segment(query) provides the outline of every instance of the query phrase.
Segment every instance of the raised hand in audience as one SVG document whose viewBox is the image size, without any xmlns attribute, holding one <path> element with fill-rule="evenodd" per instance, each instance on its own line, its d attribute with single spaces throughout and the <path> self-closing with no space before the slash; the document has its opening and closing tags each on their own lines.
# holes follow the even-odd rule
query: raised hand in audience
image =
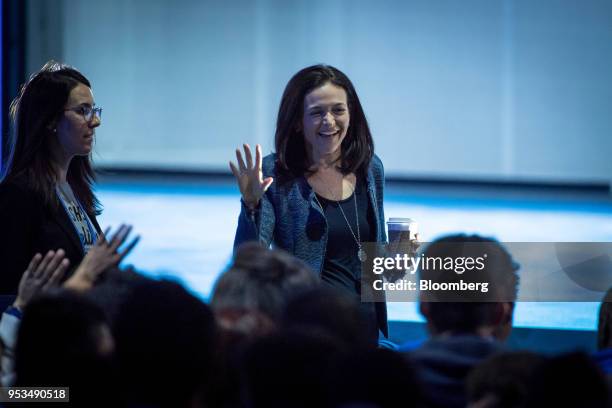
<svg viewBox="0 0 612 408">
<path fill-rule="evenodd" d="M 95 283 L 101 274 L 110 267 L 117 265 L 126 257 L 139 241 L 140 235 L 133 238 L 120 252 L 119 249 L 127 240 L 128 236 L 132 229 L 131 225 L 122 224 L 108 241 L 110 228 L 106 230 L 104 234 L 101 234 L 96 243 L 89 251 L 77 268 L 74 273 L 64 284 L 65 287 L 76 290 L 83 291 L 89 290 Z"/>
<path fill-rule="evenodd" d="M 39 293 L 58 283 L 64 274 L 69 265 L 69 260 L 65 257 L 65 253 L 61 248 L 56 251 L 50 251 L 43 257 L 39 252 L 34 256 L 30 262 L 20 281 L 18 288 L 18 294 L 13 306 L 19 309 L 23 309 L 34 296 Z"/>
</svg>

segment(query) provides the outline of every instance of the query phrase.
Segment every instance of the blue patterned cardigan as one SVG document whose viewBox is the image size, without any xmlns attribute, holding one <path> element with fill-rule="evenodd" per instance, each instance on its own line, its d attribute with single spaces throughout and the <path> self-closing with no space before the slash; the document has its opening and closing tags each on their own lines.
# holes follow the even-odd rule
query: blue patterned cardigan
<svg viewBox="0 0 612 408">
<path fill-rule="evenodd" d="M 234 249 L 244 242 L 256 240 L 267 246 L 273 245 L 283 249 L 305 262 L 319 275 L 322 270 L 328 239 L 326 218 L 315 200 L 315 193 L 304 177 L 295 178 L 287 182 L 279 183 L 275 168 L 276 155 L 270 154 L 263 159 L 262 168 L 264 178 L 273 177 L 274 181 L 262 198 L 258 207 L 254 210 L 249 210 L 242 201 L 234 245 Z M 386 242 L 385 222 L 383 205 L 384 185 L 384 169 L 380 159 L 374 154 L 367 173 L 367 187 L 369 202 L 374 211 L 375 217 L 374 231 L 377 242 L 382 243 Z M 384 302 L 380 302 L 375 305 L 380 329 L 384 335 L 388 337 L 386 306 Z"/>
</svg>

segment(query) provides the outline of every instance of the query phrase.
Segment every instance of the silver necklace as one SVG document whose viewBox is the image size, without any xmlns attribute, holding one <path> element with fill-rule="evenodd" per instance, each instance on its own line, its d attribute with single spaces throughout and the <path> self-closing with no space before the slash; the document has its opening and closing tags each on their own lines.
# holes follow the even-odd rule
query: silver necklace
<svg viewBox="0 0 612 408">
<path fill-rule="evenodd" d="M 336 203 L 342 214 L 353 237 L 358 247 L 357 255 L 358 259 L 362 262 L 366 262 L 367 256 L 365 250 L 363 249 L 360 237 L 359 220 L 358 213 L 358 209 L 355 190 L 356 190 L 356 184 L 352 194 L 354 198 L 355 211 L 356 215 L 356 224 L 357 234 L 356 236 L 347 218 L 339 201 L 331 199 Z M 315 192 L 315 199 L 324 214 L 324 210 Z M 334 196 L 328 186 L 324 184 L 324 185 L 330 194 L 330 198 Z"/>
</svg>

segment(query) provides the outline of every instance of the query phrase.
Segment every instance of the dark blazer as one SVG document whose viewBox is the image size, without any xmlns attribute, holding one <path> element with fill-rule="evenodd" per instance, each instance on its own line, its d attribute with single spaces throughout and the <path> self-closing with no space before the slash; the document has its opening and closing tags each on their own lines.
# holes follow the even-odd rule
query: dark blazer
<svg viewBox="0 0 612 408">
<path fill-rule="evenodd" d="M 291 253 L 309 265 L 319 275 L 323 266 L 327 240 L 327 222 L 323 213 L 315 200 L 315 193 L 304 177 L 295 178 L 287 182 L 280 182 L 276 169 L 276 156 L 272 154 L 263 158 L 262 169 L 263 177 L 274 177 L 274 182 L 263 196 L 256 211 L 251 211 L 242 203 L 234 244 L 235 248 L 244 242 L 255 240 L 267 246 L 273 244 Z M 375 155 L 370 164 L 366 178 L 369 201 L 374 210 L 375 218 L 374 229 L 377 243 L 386 243 L 385 219 L 383 208 L 384 184 L 384 168 L 380 159 Z M 377 302 L 376 307 L 377 317 L 380 329 L 384 335 L 388 337 L 386 306 L 384 302 Z"/>
<path fill-rule="evenodd" d="M 57 209 L 50 208 L 44 204 L 42 198 L 29 188 L 14 182 L 0 184 L 0 295 L 16 295 L 20 279 L 33 256 L 38 253 L 44 256 L 49 250 L 63 249 L 71 264 L 64 279 L 71 275 L 84 256 L 80 240 L 68 215 L 61 204 Z M 94 214 L 88 214 L 98 233 L 102 232 Z"/>
</svg>

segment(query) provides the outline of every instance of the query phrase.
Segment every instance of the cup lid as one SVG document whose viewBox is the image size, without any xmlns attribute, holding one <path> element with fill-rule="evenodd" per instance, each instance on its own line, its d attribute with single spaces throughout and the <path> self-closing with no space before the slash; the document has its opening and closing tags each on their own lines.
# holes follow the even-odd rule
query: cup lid
<svg viewBox="0 0 612 408">
<path fill-rule="evenodd" d="M 413 223 L 414 221 L 414 220 L 410 218 L 394 217 L 393 217 L 388 219 L 387 223 L 391 223 L 406 224 Z"/>
</svg>

